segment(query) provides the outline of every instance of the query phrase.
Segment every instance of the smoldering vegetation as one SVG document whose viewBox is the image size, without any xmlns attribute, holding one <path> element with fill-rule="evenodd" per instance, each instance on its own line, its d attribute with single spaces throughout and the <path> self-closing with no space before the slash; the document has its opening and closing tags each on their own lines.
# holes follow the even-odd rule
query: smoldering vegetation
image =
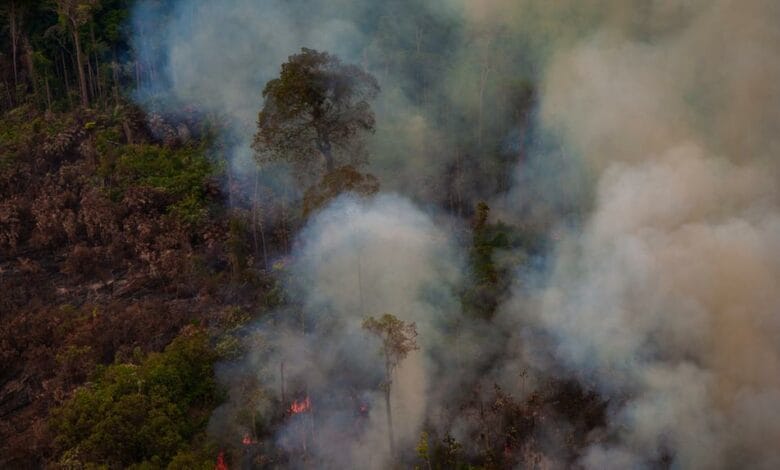
<svg viewBox="0 0 780 470">
<path fill-rule="evenodd" d="M 274 272 L 285 297 L 284 305 L 244 331 L 245 354 L 219 369 L 230 398 L 212 417 L 210 432 L 246 466 L 382 468 L 431 464 L 450 469 L 465 464 L 512 468 L 778 468 L 779 408 L 780 238 L 777 148 L 780 102 L 778 51 L 780 8 L 772 1 L 562 1 L 507 0 L 414 2 L 236 0 L 225 2 L 141 2 L 136 10 L 137 46 L 151 80 L 137 94 L 144 106 L 173 110 L 191 104 L 221 117 L 233 170 L 227 184 L 237 207 L 269 226 L 286 228 L 285 248 L 266 254 L 265 265 Z M 375 74 L 383 88 L 375 105 L 377 132 L 369 138 L 369 171 L 379 178 L 382 193 L 370 199 L 344 195 L 307 219 L 290 220 L 289 207 L 268 202 L 299 198 L 282 168 L 255 168 L 249 150 L 264 83 L 277 74 L 279 64 L 304 46 L 326 50 Z M 389 457 L 379 345 L 360 329 L 362 318 L 386 312 L 417 324 L 420 348 L 399 366 L 392 387 L 398 455 Z M 485 200 L 493 211 L 474 209 Z"/>
</svg>

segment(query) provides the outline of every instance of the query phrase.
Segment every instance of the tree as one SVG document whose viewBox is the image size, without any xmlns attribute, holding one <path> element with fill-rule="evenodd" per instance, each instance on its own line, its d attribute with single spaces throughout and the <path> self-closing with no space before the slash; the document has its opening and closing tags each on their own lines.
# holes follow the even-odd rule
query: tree
<svg viewBox="0 0 780 470">
<path fill-rule="evenodd" d="M 18 87 L 17 56 L 19 34 L 18 29 L 18 12 L 15 1 L 11 0 L 7 10 L 9 25 L 9 33 L 11 41 L 12 53 L 12 59 L 14 82 L 15 87 Z"/>
<path fill-rule="evenodd" d="M 89 97 L 87 89 L 87 84 L 84 69 L 80 37 L 80 28 L 90 21 L 93 11 L 99 7 L 99 0 L 56 0 L 56 11 L 65 29 L 70 31 L 74 43 L 78 73 L 82 106 L 86 108 L 89 106 Z"/>
<path fill-rule="evenodd" d="M 304 47 L 299 54 L 292 55 L 282 66 L 280 76 L 268 82 L 263 91 L 264 105 L 258 116 L 258 130 L 254 138 L 253 146 L 259 162 L 285 161 L 301 166 L 310 167 L 314 161 L 322 158 L 328 174 L 337 168 L 333 149 L 352 149 L 351 155 L 360 155 L 361 136 L 374 130 L 375 118 L 368 102 L 380 92 L 376 78 L 355 65 L 343 64 L 336 56 Z"/>
<path fill-rule="evenodd" d="M 54 433 L 61 464 L 102 464 L 109 468 L 125 468 L 133 464 L 154 463 L 165 464 L 204 435 L 209 415 L 220 400 L 213 368 L 217 357 L 210 345 L 208 336 L 205 331 L 192 328 L 184 331 L 160 353 L 153 353 L 141 359 L 140 364 L 122 363 L 99 369 L 93 382 L 77 390 L 69 400 L 52 411 L 49 423 Z"/>
<path fill-rule="evenodd" d="M 363 329 L 379 338 L 381 342 L 381 347 L 380 351 L 385 361 L 385 380 L 382 387 L 385 395 L 388 429 L 388 436 L 391 459 L 394 455 L 394 443 L 390 395 L 392 380 L 392 374 L 402 360 L 412 351 L 419 349 L 416 339 L 418 335 L 415 323 L 407 323 L 386 312 L 378 319 L 371 317 L 365 319 L 362 324 Z"/>
<path fill-rule="evenodd" d="M 372 196 L 379 191 L 379 182 L 373 175 L 360 173 L 353 167 L 349 165 L 345 165 L 323 176 L 319 184 L 311 186 L 304 194 L 303 203 L 303 213 L 304 217 L 317 210 L 323 207 L 330 201 L 343 192 L 351 192 L 360 196 L 367 197 Z"/>
</svg>

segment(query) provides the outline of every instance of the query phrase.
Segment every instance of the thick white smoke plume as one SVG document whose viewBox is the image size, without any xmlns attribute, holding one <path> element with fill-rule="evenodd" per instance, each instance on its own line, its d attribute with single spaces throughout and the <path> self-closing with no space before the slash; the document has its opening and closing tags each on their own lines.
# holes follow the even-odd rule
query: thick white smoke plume
<svg viewBox="0 0 780 470">
<path fill-rule="evenodd" d="M 316 412 L 313 423 L 302 422 L 304 417 L 293 416 L 276 434 L 279 445 L 300 455 L 304 436 L 309 440 L 307 451 L 320 461 L 347 468 L 385 468 L 389 454 L 383 394 L 378 386 L 382 380 L 383 362 L 379 345 L 361 326 L 363 318 L 390 313 L 405 321 L 417 323 L 420 350 L 412 353 L 399 365 L 392 382 L 393 420 L 398 446 L 412 446 L 418 437 L 426 412 L 430 384 L 428 378 L 436 375 L 437 364 L 432 358 L 442 347 L 439 331 L 448 323 L 456 320 L 460 311 L 455 291 L 461 280 L 461 268 L 450 236 L 427 215 L 405 199 L 395 195 L 382 195 L 368 202 L 344 195 L 312 219 L 297 239 L 295 254 L 285 269 L 289 274 L 287 288 L 296 305 L 260 326 L 260 336 L 265 347 L 250 353 L 262 382 L 272 390 L 287 389 L 291 400 L 309 396 Z M 284 365 L 285 385 L 280 383 L 282 361 Z"/>
<path fill-rule="evenodd" d="M 565 146 L 586 162 L 597 180 L 596 201 L 582 232 L 573 234 L 560 244 L 554 271 L 547 287 L 538 293 L 520 293 L 506 311 L 527 311 L 527 319 L 552 335 L 554 355 L 583 380 L 596 382 L 614 403 L 607 440 L 589 449 L 581 461 L 589 468 L 642 468 L 669 458 L 679 468 L 778 468 L 780 464 L 780 342 L 780 201 L 778 191 L 778 136 L 780 132 L 780 28 L 780 5 L 771 1 L 732 1 L 696 2 L 699 8 L 669 31 L 652 28 L 654 16 L 691 2 L 650 2 L 643 13 L 647 24 L 635 28 L 618 17 L 591 36 L 557 52 L 545 72 L 541 109 L 543 124 L 561 137 Z M 538 301 L 536 309 L 523 304 Z"/>
<path fill-rule="evenodd" d="M 292 395 L 305 385 L 318 410 L 317 437 L 309 451 L 346 467 L 381 468 L 387 456 L 375 344 L 359 329 L 362 317 L 388 312 L 418 324 L 422 349 L 399 368 L 395 396 L 398 438 L 410 448 L 423 422 L 438 426 L 439 404 L 481 379 L 499 383 L 521 398 L 519 372 L 530 369 L 529 389 L 544 375 L 572 377 L 597 389 L 610 404 L 607 428 L 587 437 L 589 444 L 577 461 L 588 468 L 649 468 L 670 463 L 675 468 L 780 468 L 780 124 L 780 3 L 774 0 L 455 0 L 424 2 L 231 0 L 226 2 L 178 2 L 158 34 L 138 43 L 171 82 L 167 92 L 230 118 L 243 149 L 252 136 L 263 83 L 276 74 L 280 63 L 304 45 L 328 50 L 377 74 L 384 90 L 376 106 L 378 131 L 371 143 L 374 168 L 383 185 L 423 199 L 436 192 L 450 164 L 466 161 L 483 170 L 479 157 L 450 153 L 454 147 L 506 147 L 518 129 L 536 134 L 523 139 L 543 141 L 518 163 L 514 188 L 473 190 L 481 196 L 507 192 L 491 204 L 515 222 L 543 214 L 545 226 L 556 226 L 557 244 L 546 269 L 519 265 L 516 286 L 493 323 L 466 324 L 456 294 L 463 272 L 449 228 L 398 196 L 381 196 L 367 203 L 343 197 L 314 217 L 298 238 L 288 290 L 300 304 L 262 328 L 267 348 L 259 348 L 249 363 L 269 386 L 279 390 L 279 363 L 284 360 Z M 494 99 L 507 89 L 516 90 L 512 78 L 537 80 L 538 122 L 513 125 L 511 100 Z M 419 64 L 445 63 L 433 77 L 420 75 L 398 51 L 417 50 Z M 276 434 L 280 446 L 295 444 L 300 430 L 291 423 Z M 432 81 L 425 96 L 409 96 L 407 84 Z M 432 110 L 444 115 L 471 116 L 465 123 L 440 122 Z M 364 402 L 372 408 L 367 418 L 355 418 L 354 407 Z M 332 396 L 355 397 L 353 401 L 327 402 L 325 390 L 339 390 Z M 360 439 L 343 438 L 358 422 Z M 507 133 L 497 142 L 486 139 L 499 128 Z M 137 18 L 153 13 L 143 1 Z M 160 50 L 142 46 L 143 41 L 161 44 Z M 560 208 L 577 216 L 562 221 Z M 397 46 L 399 38 L 419 47 Z M 517 161 L 517 148 L 505 154 Z"/>
</svg>

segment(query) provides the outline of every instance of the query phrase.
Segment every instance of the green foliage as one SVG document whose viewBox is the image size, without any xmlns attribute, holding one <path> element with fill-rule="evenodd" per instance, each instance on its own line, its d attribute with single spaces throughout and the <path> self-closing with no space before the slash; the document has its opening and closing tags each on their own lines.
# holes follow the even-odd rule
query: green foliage
<svg viewBox="0 0 780 470">
<path fill-rule="evenodd" d="M 74 116 L 68 115 L 56 115 L 46 118 L 30 106 L 20 106 L 0 116 L 0 167 L 14 162 L 33 158 L 37 148 L 54 147 L 50 144 L 64 131 L 75 124 Z"/>
<path fill-rule="evenodd" d="M 534 249 L 534 240 L 531 233 L 498 221 L 490 224 L 489 218 L 490 208 L 485 202 L 478 202 L 472 224 L 472 244 L 469 254 L 471 270 L 471 284 L 464 293 L 463 300 L 464 310 L 472 315 L 487 318 L 493 315 L 502 296 L 508 287 L 509 276 L 504 267 L 505 264 L 518 266 L 525 260 L 525 251 Z M 509 256 L 510 252 L 513 258 L 510 263 L 499 264 L 497 260 L 498 255 Z"/>
<path fill-rule="evenodd" d="M 428 469 L 432 468 L 429 453 L 429 434 L 425 431 L 421 431 L 420 438 L 415 448 L 418 458 L 425 463 L 425 467 L 419 466 L 414 467 L 417 469 L 428 468 Z"/>
<path fill-rule="evenodd" d="M 118 159 L 114 162 L 112 176 L 122 189 L 131 185 L 152 187 L 183 198 L 190 195 L 203 196 L 203 180 L 212 173 L 212 165 L 207 157 L 203 146 L 189 146 L 173 149 L 151 144 L 125 145 Z"/>
<path fill-rule="evenodd" d="M 327 171 L 334 171 L 336 164 L 332 149 L 352 149 L 345 153 L 345 158 L 357 156 L 355 145 L 359 144 L 361 133 L 374 131 L 375 118 L 368 102 L 378 94 L 379 86 L 375 78 L 356 65 L 344 64 L 335 56 L 324 52 L 303 48 L 299 54 L 290 56 L 287 62 L 282 64 L 280 76 L 268 82 L 263 91 L 265 103 L 258 117 L 258 130 L 253 143 L 260 162 L 284 161 L 296 164 L 310 170 L 314 159 L 323 158 Z"/>
<path fill-rule="evenodd" d="M 208 178 L 215 172 L 216 166 L 208 156 L 208 143 L 204 141 L 196 145 L 171 148 L 150 144 L 122 145 L 102 154 L 98 174 L 109 182 L 112 196 L 117 200 L 129 187 L 150 187 L 163 192 L 169 196 L 171 201 L 168 210 L 182 221 L 195 225 L 204 218 L 207 212 L 207 205 L 205 189 Z M 116 129 L 110 129 L 97 136 L 98 146 L 111 147 L 107 144 L 116 136 Z"/>
<path fill-rule="evenodd" d="M 418 335 L 415 322 L 407 323 L 391 314 L 387 313 L 378 318 L 370 317 L 363 319 L 362 328 L 378 338 L 382 344 L 381 352 L 384 356 L 387 368 L 388 381 L 390 374 L 405 357 L 412 351 L 420 349 L 416 340 Z"/>
<path fill-rule="evenodd" d="M 0 120 L 0 167 L 6 166 L 11 164 L 29 143 L 28 139 L 32 134 L 32 122 L 19 118 L 22 113 L 20 107 L 12 112 L 4 114 Z"/>
<path fill-rule="evenodd" d="M 115 364 L 98 371 L 94 383 L 78 390 L 70 400 L 52 412 L 49 424 L 56 435 L 55 442 L 63 459 L 88 463 L 127 467 L 134 464 L 152 465 L 145 468 L 158 468 L 177 458 L 181 461 L 189 443 L 204 431 L 211 411 L 220 399 L 212 369 L 216 356 L 204 331 L 189 331 L 179 336 L 161 353 L 151 353 L 138 364 Z"/>
<path fill-rule="evenodd" d="M 366 197 L 376 194 L 379 190 L 379 182 L 373 175 L 361 173 L 352 166 L 347 165 L 336 169 L 324 175 L 319 184 L 315 184 L 305 192 L 303 202 L 303 213 L 304 217 L 313 212 L 323 207 L 329 202 L 340 194 L 346 192 L 351 192 Z"/>
<path fill-rule="evenodd" d="M 216 453 L 216 449 L 208 448 L 209 449 L 195 451 L 187 450 L 179 452 L 171 461 L 167 466 L 167 470 L 213 470 L 214 466 L 214 456 Z"/>
</svg>

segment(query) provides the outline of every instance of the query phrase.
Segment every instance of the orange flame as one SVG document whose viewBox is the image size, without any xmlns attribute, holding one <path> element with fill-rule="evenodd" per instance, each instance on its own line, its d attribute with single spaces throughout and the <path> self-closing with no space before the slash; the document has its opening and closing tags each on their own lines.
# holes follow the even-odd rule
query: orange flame
<svg viewBox="0 0 780 470">
<path fill-rule="evenodd" d="M 311 403 L 308 395 L 305 399 L 301 400 L 294 400 L 290 407 L 290 412 L 293 414 L 297 414 L 307 412 L 311 410 Z"/>
<path fill-rule="evenodd" d="M 224 460 L 224 451 L 220 451 L 218 455 L 216 464 L 214 468 L 214 470 L 229 470 L 228 466 L 227 465 Z"/>
</svg>

